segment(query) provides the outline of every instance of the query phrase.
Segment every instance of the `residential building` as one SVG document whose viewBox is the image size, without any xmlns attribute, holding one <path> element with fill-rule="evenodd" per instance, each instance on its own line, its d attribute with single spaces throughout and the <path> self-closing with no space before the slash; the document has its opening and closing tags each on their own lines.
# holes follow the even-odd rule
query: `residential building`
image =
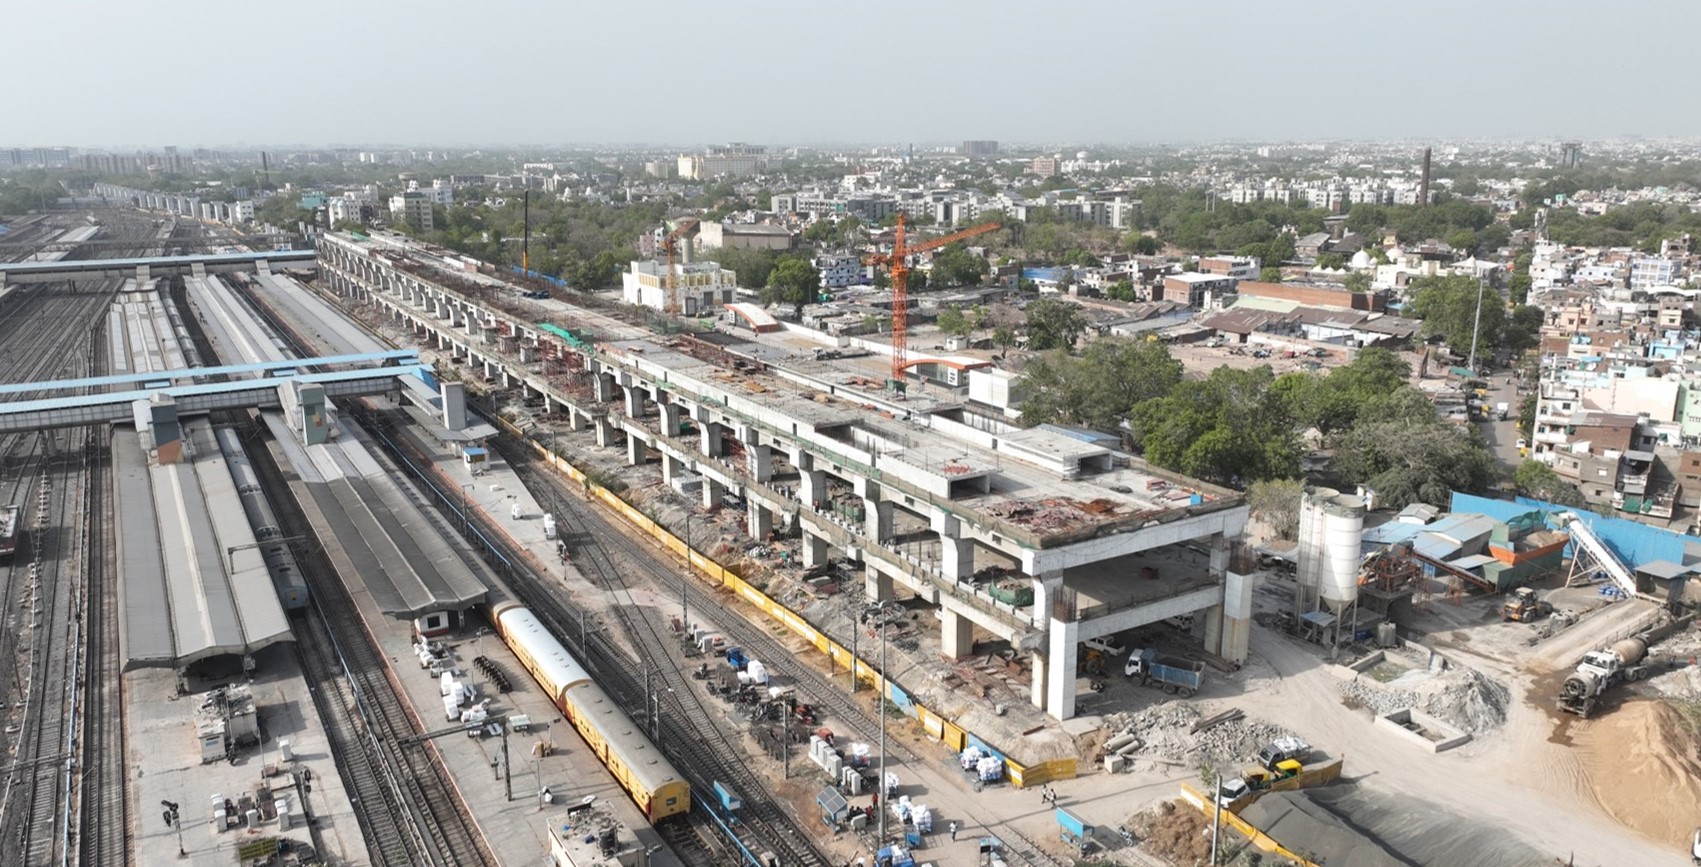
<svg viewBox="0 0 1701 867">
<path fill-rule="evenodd" d="M 820 273 L 822 288 L 840 288 L 865 283 L 867 271 L 859 256 L 852 254 L 824 254 L 814 258 L 811 262 Z"/>
<path fill-rule="evenodd" d="M 731 143 L 727 145 L 710 147 L 703 155 L 681 155 L 677 160 L 678 175 L 682 180 L 701 180 L 725 176 L 739 177 L 755 175 L 766 169 L 767 161 L 766 146 Z"/>
<path fill-rule="evenodd" d="M 1261 260 L 1257 257 L 1211 256 L 1201 257 L 1199 264 L 1199 273 L 1230 277 L 1238 279 L 1255 279 L 1261 274 Z"/>
<path fill-rule="evenodd" d="M 965 140 L 959 152 L 962 155 L 972 157 L 984 157 L 995 156 L 998 152 L 998 142 L 994 140 Z"/>
<path fill-rule="evenodd" d="M 1060 160 L 1053 156 L 1042 156 L 1032 160 L 1030 167 L 1031 172 L 1042 177 L 1050 177 L 1058 175 L 1060 170 Z"/>
<path fill-rule="evenodd" d="M 1221 296 L 1233 293 L 1236 289 L 1237 281 L 1229 277 L 1211 274 L 1193 273 L 1183 273 L 1164 276 L 1154 292 L 1152 301 L 1173 301 L 1186 304 L 1193 309 L 1203 309 L 1220 305 Z"/>
<path fill-rule="evenodd" d="M 790 230 L 782 226 L 760 223 L 729 223 L 712 221 L 700 223 L 695 242 L 698 247 L 704 249 L 749 249 L 788 250 L 792 248 L 795 239 Z"/>
<path fill-rule="evenodd" d="M 232 222 L 249 222 L 255 220 L 255 204 L 252 200 L 243 199 L 229 204 L 229 217 Z"/>
<path fill-rule="evenodd" d="M 328 217 L 331 227 L 344 222 L 362 223 L 361 202 L 347 195 L 331 199 L 327 203 Z"/>
<path fill-rule="evenodd" d="M 1629 283 L 1629 288 L 1634 291 L 1644 291 L 1654 287 L 1672 285 L 1678 280 L 1681 272 L 1681 263 L 1672 259 L 1661 256 L 1638 256 L 1631 260 Z"/>
<path fill-rule="evenodd" d="M 659 310 L 672 310 L 686 316 L 697 316 L 716 311 L 722 305 L 736 301 L 737 274 L 713 262 L 674 262 L 674 285 L 670 294 L 667 284 L 667 263 L 652 260 L 631 261 L 630 270 L 622 276 L 624 303 L 644 306 Z"/>
<path fill-rule="evenodd" d="M 433 231 L 434 227 L 433 221 L 432 202 L 425 192 L 415 190 L 410 190 L 391 197 L 389 206 L 392 222 L 404 223 L 421 232 Z"/>
</svg>

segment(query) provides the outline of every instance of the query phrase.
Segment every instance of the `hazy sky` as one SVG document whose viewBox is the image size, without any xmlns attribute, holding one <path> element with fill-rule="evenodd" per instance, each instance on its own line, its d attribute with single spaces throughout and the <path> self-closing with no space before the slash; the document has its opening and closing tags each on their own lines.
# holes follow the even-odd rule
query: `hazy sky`
<svg viewBox="0 0 1701 867">
<path fill-rule="evenodd" d="M 1461 0 L 1337 2 L 1146 0 L 932 0 L 837 2 L 755 0 L 586 2 L 582 0 L 283 0 L 57 0 L 10 3 L 0 19 L 0 143 L 11 145 L 443 144 L 669 143 L 952 142 L 967 138 L 1080 143 L 1355 137 L 1577 137 L 1701 135 L 1693 91 L 1701 76 L 1701 4 L 1692 0 Z"/>
</svg>

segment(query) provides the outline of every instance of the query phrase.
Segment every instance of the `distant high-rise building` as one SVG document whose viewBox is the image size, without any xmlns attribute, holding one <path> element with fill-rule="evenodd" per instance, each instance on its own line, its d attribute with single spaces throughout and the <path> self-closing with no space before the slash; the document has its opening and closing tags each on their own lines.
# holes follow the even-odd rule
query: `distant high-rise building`
<svg viewBox="0 0 1701 867">
<path fill-rule="evenodd" d="M 1577 142 L 1566 142 L 1561 145 L 1560 167 L 1565 168 L 1576 168 L 1580 165 L 1582 156 L 1582 145 Z"/>
<path fill-rule="evenodd" d="M 767 164 L 766 146 L 730 143 L 723 146 L 710 147 L 705 155 L 681 155 L 678 159 L 678 174 L 681 179 L 700 180 L 722 176 L 745 176 L 757 174 L 764 170 Z"/>
<path fill-rule="evenodd" d="M 1039 157 L 1032 160 L 1030 169 L 1033 173 L 1045 177 L 1051 177 L 1059 174 L 1060 162 L 1056 157 Z"/>
<path fill-rule="evenodd" d="M 431 198 L 427 194 L 416 189 L 404 192 L 391 198 L 388 204 L 393 222 L 405 223 L 422 232 L 432 231 L 434 227 Z"/>
<path fill-rule="evenodd" d="M 960 152 L 963 156 L 976 157 L 982 157 L 995 156 L 998 152 L 998 142 L 994 140 L 964 140 Z"/>
</svg>

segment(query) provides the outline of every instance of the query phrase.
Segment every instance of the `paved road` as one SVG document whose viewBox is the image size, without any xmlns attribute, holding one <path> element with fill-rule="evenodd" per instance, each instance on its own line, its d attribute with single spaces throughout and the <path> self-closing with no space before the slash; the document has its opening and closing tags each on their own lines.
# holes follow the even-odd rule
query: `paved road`
<svg viewBox="0 0 1701 867">
<path fill-rule="evenodd" d="M 1524 460 L 1518 453 L 1516 443 L 1521 435 L 1517 429 L 1518 413 L 1522 396 L 1518 394 L 1514 386 L 1508 384 L 1508 376 L 1497 373 L 1490 381 L 1489 395 L 1487 400 L 1491 413 L 1488 421 L 1480 422 L 1478 426 L 1491 451 L 1502 464 L 1510 468 L 1515 468 Z M 1508 403 L 1509 412 L 1506 421 L 1500 421 L 1492 415 L 1492 408 L 1502 402 Z"/>
</svg>

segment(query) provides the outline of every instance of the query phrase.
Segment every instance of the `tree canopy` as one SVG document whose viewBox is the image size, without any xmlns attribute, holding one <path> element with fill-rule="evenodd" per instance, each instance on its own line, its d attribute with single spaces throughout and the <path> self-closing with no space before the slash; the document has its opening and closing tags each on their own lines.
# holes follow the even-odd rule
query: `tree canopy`
<svg viewBox="0 0 1701 867">
<path fill-rule="evenodd" d="M 788 303 L 793 305 L 799 315 L 804 305 L 813 301 L 820 290 L 820 273 L 808 260 L 798 256 L 786 256 L 779 259 L 768 276 L 762 295 L 764 303 Z"/>
<path fill-rule="evenodd" d="M 1474 329 L 1481 327 L 1477 337 L 1479 349 L 1497 345 L 1506 326 L 1506 305 L 1496 289 L 1481 288 L 1481 308 L 1480 327 L 1477 319 L 1480 281 L 1465 275 L 1424 277 L 1414 281 L 1411 308 L 1412 315 L 1423 320 L 1422 333 L 1427 337 L 1442 337 L 1456 354 L 1468 353 Z"/>
<path fill-rule="evenodd" d="M 1079 358 L 1059 351 L 1033 357 L 1025 368 L 1022 380 L 1026 395 L 1021 409 L 1024 424 L 1051 422 L 1081 426 L 1103 431 L 1116 431 L 1137 404 L 1169 394 L 1181 380 L 1183 368 L 1163 343 L 1125 338 L 1106 338 L 1091 342 Z"/>
<path fill-rule="evenodd" d="M 937 286 L 954 286 L 977 285 L 990 272 L 990 266 L 985 258 L 971 252 L 959 242 L 947 246 L 936 253 L 932 260 L 930 284 Z"/>
<path fill-rule="evenodd" d="M 1561 506 L 1587 507 L 1587 501 L 1579 489 L 1562 478 L 1546 464 L 1527 458 L 1517 468 L 1514 474 L 1514 483 L 1519 494 Z"/>
<path fill-rule="evenodd" d="M 1215 482 L 1240 486 L 1258 479 L 1295 477 L 1299 468 L 1300 443 L 1282 391 L 1271 388 L 1276 378 L 1268 365 L 1248 370 L 1219 366 L 1203 382 L 1185 381 L 1173 387 L 1168 395 L 1140 403 L 1129 418 L 1135 442 L 1151 463 Z"/>
<path fill-rule="evenodd" d="M 1042 352 L 1057 349 L 1072 349 L 1086 329 L 1086 321 L 1076 304 L 1049 298 L 1041 298 L 1029 304 L 1026 314 L 1026 331 L 1029 349 Z"/>
</svg>

